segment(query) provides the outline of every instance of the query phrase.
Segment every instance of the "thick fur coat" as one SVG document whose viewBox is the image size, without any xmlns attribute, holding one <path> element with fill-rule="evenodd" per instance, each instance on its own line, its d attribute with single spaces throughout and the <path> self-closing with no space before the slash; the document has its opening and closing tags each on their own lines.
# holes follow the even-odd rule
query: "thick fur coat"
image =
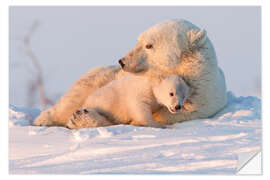
<svg viewBox="0 0 270 180">
<path fill-rule="evenodd" d="M 42 113 L 34 122 L 35 125 L 66 125 L 69 117 L 83 105 L 89 94 L 113 80 L 122 76 L 127 72 L 150 77 L 155 76 L 156 72 L 162 75 L 176 74 L 181 76 L 189 86 L 191 94 L 189 98 L 186 100 L 180 113 L 175 114 L 171 114 L 167 108 L 162 108 L 153 114 L 156 121 L 163 124 L 170 124 L 187 120 L 202 118 L 207 118 L 212 116 L 224 107 L 227 101 L 226 94 L 226 87 L 224 75 L 222 71 L 218 66 L 216 54 L 213 46 L 207 35 L 206 31 L 185 20 L 168 20 L 152 27 L 141 34 L 138 39 L 138 43 L 128 52 L 126 56 L 119 61 L 122 66 L 111 66 L 98 68 L 91 70 L 75 82 L 68 92 L 64 95 L 56 105 Z"/>
<path fill-rule="evenodd" d="M 154 79 L 150 79 L 143 76 L 139 76 L 131 74 L 127 74 L 109 83 L 90 94 L 83 105 L 81 109 L 75 112 L 68 122 L 67 127 L 73 129 L 104 126 L 120 124 L 128 124 L 140 126 L 159 127 L 163 126 L 153 119 L 152 113 L 157 112 L 161 107 L 165 107 L 172 113 L 177 113 L 181 111 L 181 108 L 185 100 L 189 94 L 189 88 L 183 79 L 179 76 L 175 75 L 171 75 L 167 77 Z"/>
</svg>

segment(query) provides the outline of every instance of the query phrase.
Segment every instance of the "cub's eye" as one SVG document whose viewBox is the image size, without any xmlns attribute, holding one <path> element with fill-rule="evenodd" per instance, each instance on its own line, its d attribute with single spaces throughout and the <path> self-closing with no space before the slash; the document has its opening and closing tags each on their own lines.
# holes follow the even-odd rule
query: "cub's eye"
<svg viewBox="0 0 270 180">
<path fill-rule="evenodd" d="M 152 44 L 148 44 L 144 47 L 147 49 L 149 49 L 153 48 L 153 45 Z"/>
<path fill-rule="evenodd" d="M 170 96 L 174 96 L 174 92 L 173 94 L 171 91 Z"/>
</svg>

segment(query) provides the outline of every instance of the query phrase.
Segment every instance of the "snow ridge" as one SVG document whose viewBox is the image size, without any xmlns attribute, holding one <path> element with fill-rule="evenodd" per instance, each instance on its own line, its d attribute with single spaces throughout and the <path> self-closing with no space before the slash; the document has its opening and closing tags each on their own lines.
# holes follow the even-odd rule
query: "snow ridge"
<svg viewBox="0 0 270 180">
<path fill-rule="evenodd" d="M 9 142 L 9 157 L 10 165 L 9 169 L 11 174 L 127 174 L 236 174 L 238 155 L 242 153 L 254 153 L 261 150 L 261 100 L 255 97 L 235 97 L 232 92 L 228 92 L 228 105 L 213 117 L 208 119 L 195 120 L 176 124 L 164 129 L 123 125 L 75 130 L 71 130 L 61 127 L 38 127 L 32 126 L 33 120 L 41 112 L 37 109 L 21 108 L 10 105 L 9 114 L 9 127 L 10 131 Z"/>
</svg>

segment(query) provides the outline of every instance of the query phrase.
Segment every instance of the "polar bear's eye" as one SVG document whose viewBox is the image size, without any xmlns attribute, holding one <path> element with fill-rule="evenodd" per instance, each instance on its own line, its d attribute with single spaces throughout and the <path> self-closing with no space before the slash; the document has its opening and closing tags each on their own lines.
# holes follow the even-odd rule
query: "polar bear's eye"
<svg viewBox="0 0 270 180">
<path fill-rule="evenodd" d="M 170 96 L 174 96 L 174 92 L 173 94 L 171 91 Z"/>
<path fill-rule="evenodd" d="M 144 47 L 146 47 L 146 49 L 150 49 L 154 47 L 153 46 L 152 44 L 148 44 Z"/>
</svg>

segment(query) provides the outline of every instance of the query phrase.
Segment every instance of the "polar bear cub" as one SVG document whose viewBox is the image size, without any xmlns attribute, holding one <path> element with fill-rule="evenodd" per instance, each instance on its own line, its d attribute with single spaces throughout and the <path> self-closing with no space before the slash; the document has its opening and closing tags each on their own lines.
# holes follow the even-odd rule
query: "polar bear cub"
<svg viewBox="0 0 270 180">
<path fill-rule="evenodd" d="M 120 124 L 128 124 L 140 126 L 161 127 L 163 126 L 153 119 L 152 114 L 159 110 L 164 105 L 173 114 L 180 112 L 185 100 L 189 94 L 189 87 L 181 77 L 177 75 L 170 75 L 166 77 L 160 77 L 155 79 L 128 74 L 118 79 L 113 81 L 92 93 L 87 99 L 81 109 L 74 113 L 69 120 L 67 127 L 73 129 L 106 126 Z"/>
</svg>

